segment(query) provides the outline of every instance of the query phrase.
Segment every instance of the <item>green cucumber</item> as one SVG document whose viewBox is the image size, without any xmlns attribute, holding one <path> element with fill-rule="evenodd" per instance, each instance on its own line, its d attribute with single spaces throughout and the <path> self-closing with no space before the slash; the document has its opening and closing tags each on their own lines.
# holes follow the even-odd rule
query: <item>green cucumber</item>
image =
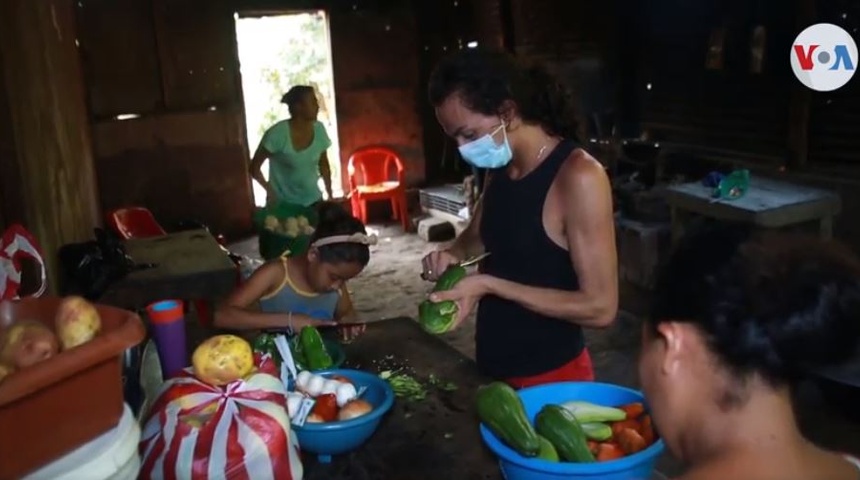
<svg viewBox="0 0 860 480">
<path fill-rule="evenodd" d="M 561 459 L 569 462 L 584 463 L 595 462 L 595 458 L 588 447 L 585 433 L 574 415 L 566 409 L 558 405 L 545 405 L 536 416 L 535 425 L 537 433 L 550 441 L 556 449 Z"/>
<path fill-rule="evenodd" d="M 593 422 L 591 423 L 580 423 L 581 427 L 587 438 L 593 440 L 600 442 L 605 441 L 611 438 L 613 434 L 611 427 L 608 424 Z"/>
<path fill-rule="evenodd" d="M 580 401 L 569 401 L 560 405 L 572 413 L 580 423 L 597 423 L 622 421 L 628 417 L 625 411 L 617 408 L 603 406 L 588 402 Z"/>
<path fill-rule="evenodd" d="M 526 416 L 522 401 L 513 388 L 502 382 L 493 382 L 478 388 L 476 400 L 477 411 L 480 421 L 496 435 L 503 442 L 522 455 L 528 457 L 536 457 L 541 450 L 540 439 Z"/>
<path fill-rule="evenodd" d="M 538 435 L 538 439 L 540 444 L 540 449 L 537 455 L 538 458 L 548 461 L 555 462 L 560 462 L 559 456 L 554 446 L 549 440 L 542 436 Z"/>
</svg>

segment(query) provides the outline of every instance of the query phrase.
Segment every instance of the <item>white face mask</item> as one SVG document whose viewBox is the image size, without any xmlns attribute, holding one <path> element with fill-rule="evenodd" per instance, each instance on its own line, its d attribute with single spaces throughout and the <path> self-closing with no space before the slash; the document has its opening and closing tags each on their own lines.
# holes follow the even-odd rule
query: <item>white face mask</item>
<svg viewBox="0 0 860 480">
<path fill-rule="evenodd" d="M 492 132 L 459 147 L 459 152 L 465 161 L 478 168 L 486 168 L 490 169 L 504 167 L 512 160 L 512 152 L 507 137 L 504 123 L 503 123 Z M 495 143 L 493 136 L 501 129 L 505 138 L 501 145 Z"/>
</svg>

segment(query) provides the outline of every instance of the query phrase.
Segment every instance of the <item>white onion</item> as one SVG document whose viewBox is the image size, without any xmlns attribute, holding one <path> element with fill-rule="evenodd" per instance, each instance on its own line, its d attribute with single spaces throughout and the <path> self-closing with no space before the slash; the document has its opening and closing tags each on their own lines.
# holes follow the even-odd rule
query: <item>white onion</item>
<svg viewBox="0 0 860 480">
<path fill-rule="evenodd" d="M 341 383 L 336 380 L 327 379 L 324 383 L 321 392 L 322 395 L 329 394 L 334 394 L 337 390 Z"/>
<path fill-rule="evenodd" d="M 350 383 L 341 383 L 337 388 L 335 393 L 337 401 L 338 406 L 342 407 L 355 398 L 357 394 L 355 387 Z"/>
<path fill-rule="evenodd" d="M 314 375 L 309 371 L 305 370 L 298 373 L 296 380 L 296 388 L 302 390 L 306 389 L 309 381 Z"/>
<path fill-rule="evenodd" d="M 321 393 L 325 383 L 325 379 L 321 376 L 317 375 L 313 375 L 308 381 L 305 390 L 310 396 L 315 397 Z"/>
</svg>

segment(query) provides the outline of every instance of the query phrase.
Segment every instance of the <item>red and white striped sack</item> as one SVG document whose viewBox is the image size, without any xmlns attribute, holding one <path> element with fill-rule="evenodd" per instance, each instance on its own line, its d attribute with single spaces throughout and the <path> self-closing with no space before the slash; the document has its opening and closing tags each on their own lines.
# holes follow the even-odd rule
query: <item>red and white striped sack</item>
<svg viewBox="0 0 860 480">
<path fill-rule="evenodd" d="M 182 374 L 167 381 L 150 408 L 143 428 L 139 449 L 141 456 L 141 469 L 138 479 L 191 480 L 238 479 L 259 480 L 300 480 L 303 476 L 303 468 L 299 455 L 298 444 L 290 428 L 290 422 L 286 409 L 286 389 L 279 379 L 269 374 L 257 373 L 222 387 L 211 386 L 195 378 L 187 368 Z"/>
</svg>

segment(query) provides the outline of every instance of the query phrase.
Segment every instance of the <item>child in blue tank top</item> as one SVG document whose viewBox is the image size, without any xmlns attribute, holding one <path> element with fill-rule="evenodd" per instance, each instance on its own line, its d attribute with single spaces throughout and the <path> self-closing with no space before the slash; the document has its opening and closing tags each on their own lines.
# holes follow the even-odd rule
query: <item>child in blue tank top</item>
<svg viewBox="0 0 860 480">
<path fill-rule="evenodd" d="M 257 270 L 232 293 L 215 313 L 214 322 L 216 327 L 243 330 L 276 330 L 280 329 L 297 331 L 308 325 L 318 326 L 339 323 L 358 323 L 359 319 L 344 283 L 359 274 L 366 266 L 370 258 L 369 246 L 375 244 L 376 237 L 367 235 L 364 225 L 337 204 L 325 202 L 319 206 L 319 221 L 306 254 L 289 255 L 267 262 Z M 252 308 L 259 301 L 259 309 Z M 350 336 L 361 332 L 351 331 Z"/>
</svg>

